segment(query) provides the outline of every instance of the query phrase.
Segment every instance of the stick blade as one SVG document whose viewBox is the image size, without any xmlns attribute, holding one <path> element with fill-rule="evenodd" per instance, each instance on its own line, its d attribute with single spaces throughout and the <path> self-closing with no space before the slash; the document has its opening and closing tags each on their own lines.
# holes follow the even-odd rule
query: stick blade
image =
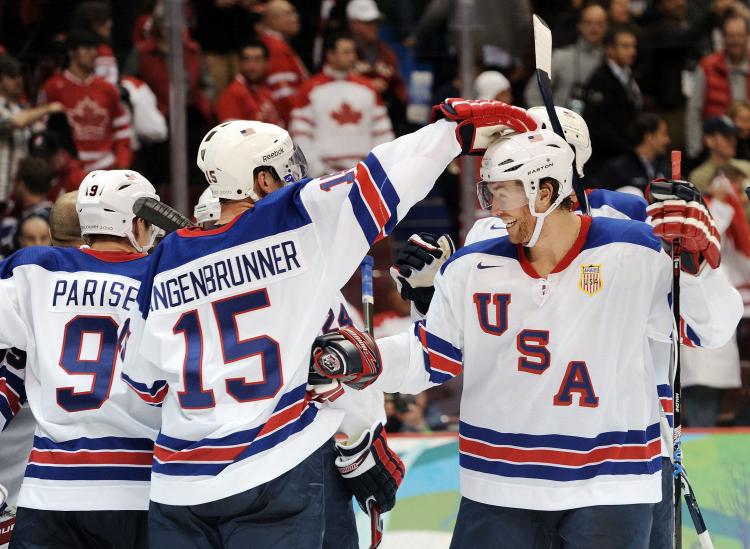
<svg viewBox="0 0 750 549">
<path fill-rule="evenodd" d="M 551 67 L 552 37 L 549 27 L 542 18 L 535 14 L 533 16 L 533 25 L 536 69 L 543 71 L 548 78 L 552 78 Z"/>
<path fill-rule="evenodd" d="M 135 202 L 133 206 L 133 213 L 138 216 L 169 233 L 178 229 L 192 226 L 192 222 L 186 217 L 173 208 L 151 197 L 140 197 Z"/>
</svg>

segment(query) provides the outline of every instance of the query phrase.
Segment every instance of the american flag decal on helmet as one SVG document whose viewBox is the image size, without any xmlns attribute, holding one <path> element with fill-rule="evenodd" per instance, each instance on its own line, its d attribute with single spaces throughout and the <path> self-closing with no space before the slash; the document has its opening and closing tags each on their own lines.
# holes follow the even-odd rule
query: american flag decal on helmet
<svg viewBox="0 0 750 549">
<path fill-rule="evenodd" d="M 252 135 L 256 132 L 251 128 L 247 128 L 239 131 L 243 136 L 247 136 Z"/>
<path fill-rule="evenodd" d="M 603 286 L 601 276 L 601 265 L 597 264 L 598 265 L 581 265 L 580 267 L 579 288 L 585 293 L 589 295 L 593 295 L 600 291 Z"/>
</svg>

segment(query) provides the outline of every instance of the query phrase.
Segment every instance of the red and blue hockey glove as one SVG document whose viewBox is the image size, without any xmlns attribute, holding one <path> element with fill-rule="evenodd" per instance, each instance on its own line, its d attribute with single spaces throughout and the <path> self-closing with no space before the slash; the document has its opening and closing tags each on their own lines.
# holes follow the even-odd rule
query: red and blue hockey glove
<svg viewBox="0 0 750 549">
<path fill-rule="evenodd" d="M 714 270 L 719 266 L 721 258 L 719 233 L 711 215 L 703 202 L 700 191 L 691 183 L 686 181 L 654 180 L 649 185 L 646 191 L 646 197 L 650 204 L 647 209 L 651 224 L 654 228 L 654 234 L 660 238 L 669 246 L 676 239 L 680 240 L 683 251 L 681 255 L 683 271 L 696 275 L 700 270 L 704 259 Z"/>
<path fill-rule="evenodd" d="M 462 155 L 472 155 L 479 156 L 483 155 L 489 145 L 498 138 L 504 130 L 511 130 L 520 133 L 537 129 L 537 123 L 524 109 L 494 100 L 470 100 L 459 98 L 450 98 L 432 107 L 431 123 L 444 118 L 457 122 L 456 137 L 462 149 Z"/>
<path fill-rule="evenodd" d="M 370 335 L 351 326 L 347 326 L 335 331 L 317 337 L 313 345 L 309 375 L 310 384 L 315 385 L 336 380 L 358 390 L 363 389 L 375 381 L 382 371 L 381 359 L 376 343 Z"/>
<path fill-rule="evenodd" d="M 382 424 L 376 423 L 369 431 L 365 431 L 357 441 L 350 445 L 336 444 L 336 450 L 339 454 L 334 463 L 363 511 L 369 514 L 373 500 L 383 513 L 393 509 L 396 499 L 396 493 L 405 473 L 405 467 L 399 456 L 387 445 L 386 432 Z"/>
<path fill-rule="evenodd" d="M 395 282 L 400 295 L 406 300 L 412 301 L 417 309 L 422 315 L 426 314 L 434 292 L 434 279 L 438 271 L 454 252 L 455 247 L 449 235 L 443 235 L 439 237 L 429 233 L 419 233 L 411 236 L 397 257 L 394 264 L 390 269 L 390 273 Z"/>
</svg>

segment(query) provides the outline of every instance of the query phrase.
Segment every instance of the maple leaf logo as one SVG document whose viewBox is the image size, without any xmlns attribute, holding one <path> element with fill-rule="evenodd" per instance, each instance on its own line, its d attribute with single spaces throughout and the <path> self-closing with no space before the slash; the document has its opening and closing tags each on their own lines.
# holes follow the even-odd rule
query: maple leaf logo
<svg viewBox="0 0 750 549">
<path fill-rule="evenodd" d="M 348 102 L 343 102 L 338 110 L 331 112 L 331 116 L 339 125 L 352 124 L 358 124 L 362 118 L 362 114 L 360 111 L 354 110 Z"/>
<path fill-rule="evenodd" d="M 90 97 L 86 96 L 77 103 L 74 108 L 68 111 L 68 118 L 72 127 L 75 141 L 96 140 L 100 140 L 105 138 L 110 131 L 110 120 L 107 110 Z"/>
</svg>

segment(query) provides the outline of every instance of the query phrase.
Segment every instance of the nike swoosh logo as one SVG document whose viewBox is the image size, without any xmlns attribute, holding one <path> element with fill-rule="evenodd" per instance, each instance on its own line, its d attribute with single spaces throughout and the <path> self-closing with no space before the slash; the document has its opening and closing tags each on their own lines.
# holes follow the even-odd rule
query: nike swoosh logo
<svg viewBox="0 0 750 549">
<path fill-rule="evenodd" d="M 491 227 L 490 225 L 490 230 L 495 230 L 506 229 L 505 225 L 498 226 L 494 224 Z"/>
<path fill-rule="evenodd" d="M 477 266 L 478 269 L 501 268 L 503 266 L 501 265 L 484 265 L 480 262 Z"/>
</svg>

